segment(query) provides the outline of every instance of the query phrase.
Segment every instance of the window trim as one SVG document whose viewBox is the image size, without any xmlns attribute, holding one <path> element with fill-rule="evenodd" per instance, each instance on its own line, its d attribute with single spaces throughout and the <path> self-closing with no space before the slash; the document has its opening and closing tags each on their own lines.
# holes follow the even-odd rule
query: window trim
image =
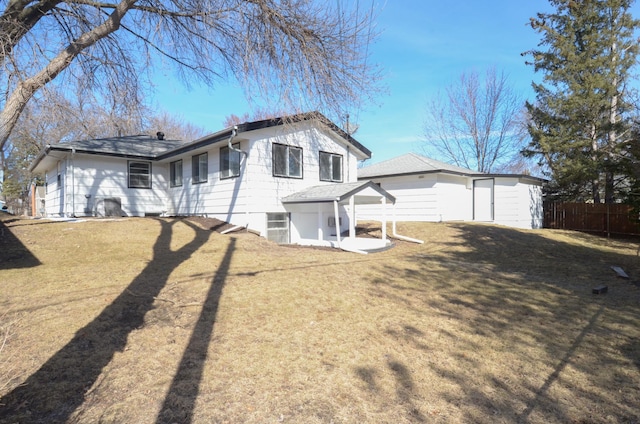
<svg viewBox="0 0 640 424">
<path fill-rule="evenodd" d="M 200 184 L 208 182 L 208 151 L 200 154 L 194 155 L 192 157 L 192 184 Z M 205 163 L 206 170 L 204 178 L 200 175 L 200 167 L 201 163 L 199 158 L 204 156 L 206 158 Z M 197 175 L 197 180 L 196 177 L 196 164 L 198 172 Z"/>
<path fill-rule="evenodd" d="M 344 156 L 340 154 L 329 152 L 323 151 L 319 151 L 318 161 L 319 169 L 319 180 L 325 182 L 331 182 L 342 183 L 344 180 Z M 323 155 L 328 155 L 329 157 L 331 167 L 330 172 L 331 177 L 329 179 L 323 178 L 322 173 L 322 159 L 321 159 Z M 334 158 L 340 158 L 340 179 L 334 179 L 334 166 L 333 162 Z"/>
<path fill-rule="evenodd" d="M 304 179 L 304 152 L 302 147 L 294 146 L 278 143 L 272 143 L 272 176 L 276 177 L 298 179 Z M 276 149 L 282 147 L 286 148 L 286 174 L 280 174 L 276 172 Z M 300 157 L 300 175 L 291 175 L 290 172 L 291 167 L 290 164 L 291 152 L 292 150 L 299 151 Z"/>
<path fill-rule="evenodd" d="M 169 182 L 170 187 L 179 187 L 183 186 L 183 179 L 184 175 L 183 166 L 183 159 L 178 159 L 180 160 L 173 161 L 169 163 L 170 183 Z M 178 176 L 178 172 L 177 174 L 175 167 L 179 164 L 180 171 Z"/>
<path fill-rule="evenodd" d="M 129 160 L 127 163 L 127 170 L 128 188 L 133 189 L 152 189 L 152 163 L 148 161 L 141 161 Z M 148 183 L 144 185 L 132 185 L 132 175 L 148 175 Z M 131 172 L 131 168 L 132 164 L 143 164 L 147 166 L 147 173 L 136 172 L 135 174 Z"/>
<path fill-rule="evenodd" d="M 220 147 L 220 180 L 224 179 L 235 178 L 240 177 L 241 171 L 241 164 L 242 158 L 240 152 L 235 151 L 231 149 L 227 146 Z M 232 171 L 236 171 L 231 165 L 231 155 L 237 155 L 238 159 L 237 164 L 237 173 L 232 173 Z M 228 154 L 227 164 L 228 162 L 229 166 L 225 168 L 224 165 L 224 156 Z M 240 148 L 240 143 L 238 142 L 232 144 L 232 147 L 239 150 Z M 225 176 L 225 169 L 228 172 Z"/>
</svg>

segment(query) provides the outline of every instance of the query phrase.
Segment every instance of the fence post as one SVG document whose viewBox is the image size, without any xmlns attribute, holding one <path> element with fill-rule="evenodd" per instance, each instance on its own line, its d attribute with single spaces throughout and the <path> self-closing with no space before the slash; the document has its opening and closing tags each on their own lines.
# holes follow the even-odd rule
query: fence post
<svg viewBox="0 0 640 424">
<path fill-rule="evenodd" d="M 608 203 L 606 203 L 607 207 L 606 208 L 606 215 L 607 223 L 606 221 L 607 238 L 610 238 L 610 204 Z"/>
</svg>

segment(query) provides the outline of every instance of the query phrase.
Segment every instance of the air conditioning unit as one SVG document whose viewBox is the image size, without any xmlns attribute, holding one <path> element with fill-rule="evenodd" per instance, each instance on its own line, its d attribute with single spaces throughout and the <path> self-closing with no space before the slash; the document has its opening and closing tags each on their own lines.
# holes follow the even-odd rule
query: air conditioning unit
<svg viewBox="0 0 640 424">
<path fill-rule="evenodd" d="M 328 218 L 328 226 L 331 227 L 335 227 L 336 225 L 335 217 L 332 216 Z M 338 221 L 340 227 L 342 224 L 342 218 L 340 217 Z"/>
<path fill-rule="evenodd" d="M 97 198 L 94 206 L 95 216 L 102 217 L 119 217 L 123 216 L 121 205 L 121 197 L 105 197 L 103 198 Z"/>
</svg>

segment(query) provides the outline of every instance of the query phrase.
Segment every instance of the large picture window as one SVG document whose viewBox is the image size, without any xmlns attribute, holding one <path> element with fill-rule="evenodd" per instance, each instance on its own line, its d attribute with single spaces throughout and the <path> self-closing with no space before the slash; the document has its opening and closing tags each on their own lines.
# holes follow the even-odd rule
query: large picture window
<svg viewBox="0 0 640 424">
<path fill-rule="evenodd" d="M 194 184 L 208 182 L 208 153 L 204 153 L 192 157 L 192 183 Z"/>
<path fill-rule="evenodd" d="M 151 162 L 146 162 L 128 161 L 128 188 L 151 188 Z"/>
<path fill-rule="evenodd" d="M 272 152 L 273 158 L 273 175 L 281 177 L 302 178 L 303 175 L 302 148 L 274 143 Z"/>
<path fill-rule="evenodd" d="M 183 186 L 183 160 L 179 160 L 170 163 L 170 186 L 174 187 Z"/>
<path fill-rule="evenodd" d="M 224 178 L 237 177 L 240 175 L 240 171 L 241 153 L 237 151 L 231 149 L 227 146 L 220 148 L 220 178 Z M 239 150 L 240 148 L 240 143 L 234 143 L 232 147 Z"/>
<path fill-rule="evenodd" d="M 320 176 L 320 181 L 343 182 L 342 169 L 342 165 L 343 161 L 342 155 L 324 152 L 319 152 Z"/>
</svg>

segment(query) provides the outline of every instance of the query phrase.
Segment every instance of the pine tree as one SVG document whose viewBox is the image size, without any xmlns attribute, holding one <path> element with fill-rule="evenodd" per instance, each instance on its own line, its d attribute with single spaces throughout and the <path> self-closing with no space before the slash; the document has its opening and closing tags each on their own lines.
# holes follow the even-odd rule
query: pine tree
<svg viewBox="0 0 640 424">
<path fill-rule="evenodd" d="M 552 183 L 559 197 L 569 200 L 592 200 L 599 204 L 604 194 L 604 202 L 614 202 L 618 196 L 617 178 L 623 147 L 628 141 L 633 110 L 627 85 L 639 49 L 633 33 L 640 23 L 628 12 L 634 0 L 549 0 L 556 13 L 540 13 L 530 21 L 532 28 L 542 36 L 537 49 L 524 53 L 532 57 L 535 71 L 543 74 L 542 83 L 532 85 L 537 97 L 535 103 L 526 103 L 529 116 L 528 129 L 532 142 L 524 152 L 527 156 L 538 156 L 549 171 Z"/>
</svg>

